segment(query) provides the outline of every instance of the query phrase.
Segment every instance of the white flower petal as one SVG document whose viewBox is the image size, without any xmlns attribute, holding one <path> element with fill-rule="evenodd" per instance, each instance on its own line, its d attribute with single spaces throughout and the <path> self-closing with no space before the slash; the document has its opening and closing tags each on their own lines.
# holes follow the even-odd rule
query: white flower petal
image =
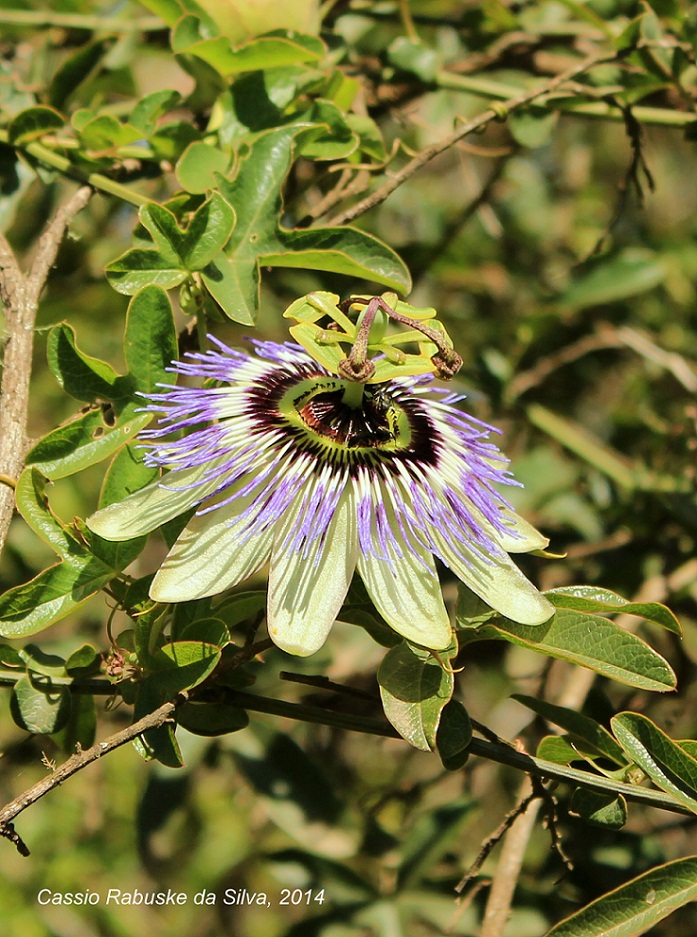
<svg viewBox="0 0 697 937">
<path fill-rule="evenodd" d="M 173 546 L 151 584 L 150 595 L 154 600 L 162 602 L 178 602 L 201 598 L 216 594 L 250 577 L 269 559 L 273 538 L 273 526 L 242 541 L 242 533 L 248 522 L 238 518 L 254 498 L 249 496 L 237 499 L 209 513 L 193 517 Z M 224 496 L 229 497 L 229 490 Z"/>
<path fill-rule="evenodd" d="M 346 493 L 341 499 L 323 539 L 317 538 L 308 544 L 307 554 L 282 548 L 286 535 L 298 528 L 302 501 L 289 510 L 282 524 L 278 525 L 270 567 L 268 609 L 268 629 L 273 640 L 284 651 L 299 656 L 307 656 L 317 651 L 323 645 L 344 601 L 356 566 L 358 543 L 354 505 Z"/>
<path fill-rule="evenodd" d="M 495 534 L 495 538 L 503 550 L 510 553 L 523 553 L 546 548 L 549 544 L 549 539 L 539 532 L 536 528 L 515 512 L 506 510 L 503 516 L 504 522 L 512 534 Z"/>
<path fill-rule="evenodd" d="M 109 540 L 125 541 L 148 533 L 197 504 L 215 489 L 220 481 L 217 477 L 197 485 L 196 480 L 213 465 L 197 466 L 184 470 L 174 470 L 158 481 L 152 483 L 122 500 L 97 511 L 86 520 L 87 526 L 97 535 Z M 224 460 L 220 458 L 219 463 L 223 464 Z"/>
<path fill-rule="evenodd" d="M 358 563 L 358 570 L 372 600 L 381 615 L 395 631 L 408 640 L 434 650 L 442 650 L 450 645 L 452 638 L 452 629 L 443 600 L 441 588 L 432 555 L 410 538 L 405 538 L 402 549 L 403 557 L 395 557 L 391 548 L 392 562 L 367 554 L 360 555 Z"/>
<path fill-rule="evenodd" d="M 467 556 L 467 562 L 457 554 L 439 531 L 431 530 L 430 535 L 441 558 L 464 583 L 490 606 L 505 616 L 521 624 L 535 625 L 548 621 L 555 609 L 524 575 L 507 555 L 491 556 L 484 560 L 462 542 L 458 541 L 458 550 Z"/>
</svg>

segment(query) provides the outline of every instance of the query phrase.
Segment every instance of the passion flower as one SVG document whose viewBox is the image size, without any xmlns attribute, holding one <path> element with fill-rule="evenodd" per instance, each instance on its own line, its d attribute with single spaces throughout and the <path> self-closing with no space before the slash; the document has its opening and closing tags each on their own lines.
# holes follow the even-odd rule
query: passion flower
<svg viewBox="0 0 697 937">
<path fill-rule="evenodd" d="M 160 417 L 159 427 L 141 434 L 147 441 L 147 463 L 168 469 L 158 481 L 91 516 L 87 526 L 105 539 L 126 540 L 151 531 L 195 506 L 196 510 L 153 579 L 149 595 L 159 602 L 179 602 L 214 595 L 245 580 L 269 562 L 268 629 L 276 644 L 289 653 L 306 656 L 321 648 L 340 610 L 356 569 L 379 613 L 403 638 L 436 651 L 447 647 L 453 637 L 433 557 L 437 557 L 490 606 L 518 623 L 541 624 L 554 610 L 507 555 L 543 548 L 548 540 L 515 513 L 496 486 L 515 484 L 504 458 L 489 438 L 496 430 L 456 408 L 463 397 L 435 386 L 428 374 L 365 386 L 328 373 L 299 346 L 253 340 L 254 356 L 231 349 L 212 337 L 216 349 L 192 354 L 172 367 L 180 375 L 205 379 L 204 388 L 167 385 L 151 397 L 147 409 Z"/>
</svg>

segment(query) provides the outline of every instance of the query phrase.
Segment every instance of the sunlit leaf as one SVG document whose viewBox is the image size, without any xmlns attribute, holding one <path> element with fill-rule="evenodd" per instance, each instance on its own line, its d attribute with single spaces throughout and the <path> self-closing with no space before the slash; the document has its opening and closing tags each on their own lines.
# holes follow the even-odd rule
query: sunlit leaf
<svg viewBox="0 0 697 937">
<path fill-rule="evenodd" d="M 573 736 L 585 743 L 585 751 L 589 747 L 599 755 L 603 755 L 621 765 L 627 763 L 622 747 L 617 743 L 608 730 L 591 718 L 568 708 L 552 704 L 547 701 L 515 693 L 512 697 L 539 715 L 553 723 L 562 727 Z"/>
<path fill-rule="evenodd" d="M 502 618 L 494 619 L 476 632 L 479 637 L 501 638 L 543 654 L 571 661 L 617 681 L 643 689 L 666 692 L 675 688 L 676 677 L 668 662 L 645 642 L 608 619 L 568 609 L 559 609 L 548 622 L 535 626 L 527 626 Z"/>
<path fill-rule="evenodd" d="M 10 710 L 14 721 L 21 728 L 36 734 L 49 734 L 59 731 L 68 721 L 70 714 L 70 693 L 66 686 L 57 686 L 51 683 L 50 678 L 23 677 L 18 680 L 13 689 L 10 702 Z"/>
<path fill-rule="evenodd" d="M 387 652 L 378 672 L 378 679 L 385 714 L 392 725 L 414 747 L 427 751 L 433 750 L 443 710 L 453 693 L 453 673 L 442 668 L 429 652 L 417 649 L 404 642 Z"/>
<path fill-rule="evenodd" d="M 697 813 L 697 761 L 688 754 L 678 743 L 671 739 L 650 720 L 639 713 L 625 712 L 612 718 L 612 730 L 630 759 L 638 765 L 656 786 L 670 794 L 678 801 L 690 810 Z"/>
<path fill-rule="evenodd" d="M 636 937 L 645 933 L 674 911 L 697 898 L 697 856 L 676 860 L 653 869 L 599 898 L 548 931 L 545 937 Z"/>
</svg>

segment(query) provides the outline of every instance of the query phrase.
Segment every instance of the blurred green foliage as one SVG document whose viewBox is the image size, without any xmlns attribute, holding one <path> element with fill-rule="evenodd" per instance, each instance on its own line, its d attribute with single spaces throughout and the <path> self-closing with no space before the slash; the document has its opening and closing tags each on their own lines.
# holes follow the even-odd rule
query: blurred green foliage
<svg viewBox="0 0 697 937">
<path fill-rule="evenodd" d="M 62 0 L 47 10 L 29 2 L 1 12 L 1 226 L 25 264 L 41 229 L 75 185 L 66 176 L 94 182 L 97 194 L 73 223 L 47 285 L 37 323 L 29 435 L 39 441 L 81 408 L 55 381 L 75 333 L 80 353 L 109 363 L 101 378 L 123 382 L 139 368 L 123 338 L 130 295 L 147 282 L 179 288 L 174 316 L 182 350 L 196 343 L 190 313 L 198 312 L 225 342 L 237 343 L 255 320 L 261 336 L 285 341 L 284 307 L 311 289 L 364 295 L 366 282 L 404 290 L 412 276 L 411 304 L 436 308 L 465 363 L 455 383 L 476 415 L 501 425 L 516 476 L 515 507 L 551 538 L 556 558 L 521 563 L 545 590 L 583 582 L 641 603 L 667 603 L 681 621 L 684 639 L 639 620 L 638 636 L 678 674 L 678 692 L 660 695 L 601 676 L 584 686 L 573 663 L 540 656 L 508 629 L 490 626 L 457 657 L 456 693 L 474 721 L 550 761 L 624 772 L 633 759 L 661 787 L 651 755 L 663 750 L 684 803 L 692 800 L 694 750 L 671 741 L 697 737 L 696 429 L 697 117 L 695 113 L 697 8 L 680 0 L 511 3 L 450 0 L 327 3 L 319 40 L 308 3 L 307 37 L 264 38 L 233 52 L 203 26 L 181 20 L 175 0 L 106 7 L 93 0 Z M 151 752 L 183 767 L 144 762 L 129 745 L 101 760 L 24 812 L 17 825 L 33 856 L 25 860 L 3 842 L 0 909 L 6 937 L 171 935 L 269 937 L 479 934 L 488 878 L 496 873 L 496 851 L 481 869 L 471 901 L 455 904 L 455 887 L 516 799 L 520 773 L 449 749 L 438 757 L 395 740 L 251 712 L 248 727 L 238 708 L 218 704 L 223 734 L 210 738 L 185 731 L 150 737 Z M 528 845 L 507 935 L 539 937 L 564 916 L 659 864 L 697 854 L 693 820 L 631 804 L 596 802 L 560 787 L 552 828 L 563 849 L 550 851 L 550 833 L 539 822 Z M 244 668 L 257 694 L 356 715 L 379 716 L 380 625 L 358 599 L 318 656 L 297 662 L 272 648 Z M 74 750 L 131 724 L 131 706 L 103 696 L 82 698 L 67 722 L 64 703 L 23 684 L 17 696 L 1 695 L 2 802 L 17 796 Z M 100 664 L 84 645 L 108 652 L 107 625 L 124 655 L 147 656 L 156 620 L 144 619 L 140 633 L 126 613 L 94 594 L 42 636 L 41 651 L 16 641 L 35 672 L 94 677 Z M 348 228 L 341 216 L 423 150 L 499 101 L 551 80 L 596 50 L 619 56 L 524 110 L 505 111 L 434 159 Z M 252 170 L 255 146 L 269 169 L 261 244 L 254 222 L 203 198 L 240 146 Z M 54 474 L 49 496 L 57 538 L 97 505 L 107 463 L 86 464 L 78 476 Z M 17 516 L 0 562 L 2 589 L 16 588 L 56 561 L 55 552 Z M 122 907 L 104 903 L 109 889 L 186 892 L 182 907 Z M 182 245 L 182 219 L 195 209 L 223 279 L 196 277 L 212 259 Z M 221 615 L 240 646 L 259 609 L 247 595 Z M 690 904 L 652 927 L 658 937 L 691 933 L 697 918 Z M 96 906 L 41 905 L 42 890 L 101 895 Z M 165 550 L 153 537 L 130 570 L 135 578 L 154 571 Z M 268 894 L 271 907 L 222 902 L 227 889 Z M 240 181 L 250 206 L 264 179 L 250 171 Z M 351 688 L 350 696 L 310 683 L 317 673 Z M 164 365 L 174 346 L 164 327 L 156 341 Z M 456 582 L 445 573 L 444 590 L 451 608 L 457 607 Z M 172 627 L 183 645 L 190 622 L 182 611 Z M 549 708 L 552 703 L 583 711 L 584 723 Z M 200 730 L 202 714 L 192 709 L 182 722 Z M 220 654 L 208 616 L 205 646 Z M 186 659 L 197 682 L 209 664 Z M 193 904 L 203 890 L 216 895 L 216 905 Z M 468 741 L 463 721 L 449 712 L 454 728 Z M 5 650 L 2 668 L 21 665 Z M 300 902 L 280 905 L 284 888 Z"/>
</svg>

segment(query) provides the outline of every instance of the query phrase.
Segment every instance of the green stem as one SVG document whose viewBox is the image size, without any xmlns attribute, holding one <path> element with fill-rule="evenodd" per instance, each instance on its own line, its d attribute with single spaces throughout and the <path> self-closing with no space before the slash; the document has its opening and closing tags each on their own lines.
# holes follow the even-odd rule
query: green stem
<svg viewBox="0 0 697 937">
<path fill-rule="evenodd" d="M 196 315 L 196 327 L 199 349 L 200 352 L 205 352 L 208 348 L 208 332 L 207 321 L 205 313 L 200 307 Z"/>
<path fill-rule="evenodd" d="M 152 160 L 156 159 L 154 151 L 150 147 L 134 145 L 119 146 L 115 151 L 120 159 L 124 160 L 129 159 L 142 160 L 147 159 Z M 82 145 L 78 139 L 73 137 L 62 137 L 58 135 L 45 134 L 42 138 L 44 144 L 64 150 L 79 152 Z M 115 109 L 108 111 L 113 116 L 115 116 Z M 99 113 L 105 113 L 107 109 L 103 108 Z"/>
<path fill-rule="evenodd" d="M 354 409 L 361 409 L 363 401 L 365 386 L 366 385 L 360 382 L 346 381 L 342 401 L 345 405 Z"/>
<path fill-rule="evenodd" d="M 419 42 L 419 37 L 415 27 L 413 18 L 409 9 L 409 0 L 398 0 L 399 11 L 402 22 L 402 25 L 407 36 L 412 42 Z"/>
<path fill-rule="evenodd" d="M 89 174 L 82 171 L 66 158 L 37 142 L 31 142 L 17 147 L 44 164 L 71 178 L 91 186 L 95 189 L 112 195 L 138 207 L 152 202 L 152 200 L 99 173 L 93 173 Z M 0 131 L 0 143 L 5 143 L 11 145 L 7 131 Z"/>
<path fill-rule="evenodd" d="M 94 32 L 149 32 L 166 30 L 167 26 L 160 17 L 152 16 L 138 17 L 131 19 L 55 12 L 50 10 L 41 11 L 21 10 L 0 10 L 0 23 L 22 26 L 43 27 L 54 27 L 82 29 Z"/>
<path fill-rule="evenodd" d="M 517 769 L 538 777 L 569 783 L 587 789 L 624 796 L 628 800 L 691 816 L 692 812 L 664 792 L 636 786 L 562 765 L 555 764 L 522 752 L 512 746 L 474 737 L 467 748 L 471 754 Z M 304 722 L 381 737 L 400 738 L 399 734 L 386 720 L 327 710 L 317 707 L 257 695 L 223 687 L 225 702 L 246 710 L 278 716 Z M 50 677 L 51 682 L 56 686 L 67 686 L 72 692 L 112 696 L 120 691 L 118 686 L 99 679 L 76 680 L 66 677 Z M 26 674 L 23 669 L 15 671 L 0 671 L 0 686 L 13 686 Z M 196 690 L 190 692 L 189 698 L 196 698 Z"/>
<path fill-rule="evenodd" d="M 691 816 L 691 812 L 664 792 L 640 787 L 546 761 L 518 751 L 514 747 L 473 737 L 467 750 L 473 754 L 539 777 L 571 783 L 587 789 L 624 796 L 628 800 Z M 385 721 L 366 717 L 329 711 L 310 706 L 261 697 L 246 692 L 225 688 L 225 700 L 246 710 L 265 713 L 317 724 L 384 737 L 401 738 L 395 729 Z"/>
<path fill-rule="evenodd" d="M 77 680 L 71 677 L 51 676 L 46 678 L 54 686 L 61 687 L 66 686 L 72 693 L 100 696 L 112 696 L 119 693 L 119 686 L 98 678 Z M 0 670 L 0 686 L 14 687 L 19 680 L 27 674 L 24 668 L 8 670 Z"/>
<path fill-rule="evenodd" d="M 435 82 L 439 88 L 466 92 L 494 100 L 508 100 L 520 94 L 524 89 L 518 86 L 510 85 L 491 79 L 459 74 L 442 70 L 436 74 Z M 560 97 L 558 91 L 549 96 L 535 101 L 535 107 L 545 106 L 549 109 L 578 115 L 621 122 L 626 119 L 621 109 L 605 101 L 584 101 L 568 95 Z M 694 112 L 644 106 L 632 106 L 632 114 L 640 123 L 661 126 L 684 127 L 697 122 L 697 116 Z"/>
</svg>

